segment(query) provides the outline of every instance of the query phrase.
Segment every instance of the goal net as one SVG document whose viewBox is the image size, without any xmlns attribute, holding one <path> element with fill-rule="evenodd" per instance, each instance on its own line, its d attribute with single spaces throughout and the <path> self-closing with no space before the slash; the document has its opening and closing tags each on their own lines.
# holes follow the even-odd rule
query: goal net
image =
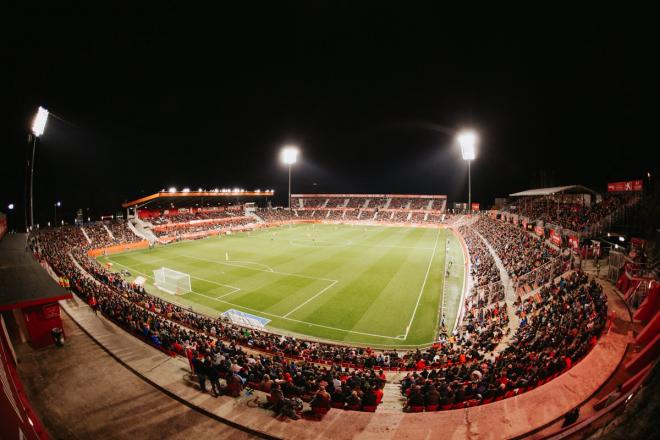
<svg viewBox="0 0 660 440">
<path fill-rule="evenodd" d="M 163 267 L 154 271 L 155 284 L 159 289 L 171 294 L 179 295 L 187 293 L 191 291 L 191 283 L 189 274 L 184 273 Z"/>
</svg>

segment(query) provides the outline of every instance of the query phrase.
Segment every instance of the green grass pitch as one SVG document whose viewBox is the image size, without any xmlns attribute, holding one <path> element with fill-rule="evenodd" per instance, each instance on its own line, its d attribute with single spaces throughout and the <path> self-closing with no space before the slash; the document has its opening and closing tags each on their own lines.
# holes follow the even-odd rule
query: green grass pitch
<svg viewBox="0 0 660 440">
<path fill-rule="evenodd" d="M 409 347 L 431 343 L 436 335 L 442 309 L 450 331 L 453 327 L 464 285 L 464 258 L 459 239 L 448 229 L 314 224 L 301 224 L 183 242 L 99 258 L 101 262 L 111 262 L 114 270 L 128 269 L 133 276 L 143 275 L 148 279 L 147 290 L 151 293 L 213 317 L 230 308 L 250 313 L 271 320 L 267 325 L 279 332 L 333 341 L 379 347 Z M 153 287 L 153 270 L 164 267 L 187 273 L 191 276 L 192 292 L 182 295 L 171 295 Z M 451 266 L 450 275 L 446 278 L 446 269 Z"/>
</svg>

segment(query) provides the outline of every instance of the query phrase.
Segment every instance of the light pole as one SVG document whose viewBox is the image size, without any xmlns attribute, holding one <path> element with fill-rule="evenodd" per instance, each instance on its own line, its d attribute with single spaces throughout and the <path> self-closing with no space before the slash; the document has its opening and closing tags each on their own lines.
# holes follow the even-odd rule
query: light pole
<svg viewBox="0 0 660 440">
<path fill-rule="evenodd" d="M 57 223 L 57 208 L 61 206 L 61 202 L 60 201 L 56 201 L 58 202 L 54 203 L 54 224 L 56 227 Z"/>
<path fill-rule="evenodd" d="M 292 165 L 296 163 L 299 152 L 298 148 L 294 146 L 285 146 L 281 152 L 281 158 L 282 162 L 288 165 L 288 206 L 289 212 L 291 209 L 291 179 Z"/>
<path fill-rule="evenodd" d="M 471 195 L 471 161 L 476 158 L 476 146 L 478 138 L 475 132 L 471 131 L 462 131 L 457 138 L 461 148 L 462 158 L 468 162 L 468 209 L 470 213 L 472 212 Z"/>
<path fill-rule="evenodd" d="M 33 182 L 35 154 L 36 148 L 37 140 L 44 132 L 49 113 L 47 110 L 40 106 L 33 121 L 32 128 L 32 141 L 33 139 L 32 157 L 30 163 L 30 229 L 33 229 L 34 224 L 33 203 Z"/>
</svg>

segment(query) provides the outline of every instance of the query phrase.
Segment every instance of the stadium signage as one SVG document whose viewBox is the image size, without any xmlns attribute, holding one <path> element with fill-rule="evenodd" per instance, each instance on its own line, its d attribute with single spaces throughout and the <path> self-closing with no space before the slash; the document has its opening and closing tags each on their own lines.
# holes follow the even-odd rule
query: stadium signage
<svg viewBox="0 0 660 440">
<path fill-rule="evenodd" d="M 556 230 L 554 229 L 550 229 L 550 242 L 558 246 L 561 246 L 562 242 L 561 234 Z"/>
<path fill-rule="evenodd" d="M 608 192 L 618 192 L 639 191 L 643 191 L 643 180 L 635 180 L 633 181 L 612 182 L 607 185 Z"/>
<path fill-rule="evenodd" d="M 480 209 L 480 203 L 472 203 L 471 205 L 472 211 L 479 211 Z"/>
</svg>

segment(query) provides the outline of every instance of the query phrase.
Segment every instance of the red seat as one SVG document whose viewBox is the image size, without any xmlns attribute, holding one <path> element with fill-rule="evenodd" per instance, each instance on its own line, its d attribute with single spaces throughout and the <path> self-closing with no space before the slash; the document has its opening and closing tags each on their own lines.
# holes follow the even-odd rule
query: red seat
<svg viewBox="0 0 660 440">
<path fill-rule="evenodd" d="M 343 409 L 345 404 L 343 403 L 345 402 L 331 402 L 331 406 L 334 408 Z"/>
<path fill-rule="evenodd" d="M 464 408 L 466 403 L 465 402 L 461 402 L 459 403 L 455 403 L 452 407 L 452 409 L 460 409 Z"/>
<path fill-rule="evenodd" d="M 513 390 L 509 390 L 511 391 L 506 392 L 504 396 L 504 398 L 508 398 L 513 397 L 516 395 L 514 391 Z"/>
<path fill-rule="evenodd" d="M 377 406 L 366 406 L 366 405 L 362 407 L 362 411 L 367 412 L 375 412 L 377 408 Z"/>
<path fill-rule="evenodd" d="M 472 399 L 467 402 L 467 406 L 469 407 L 473 407 L 479 405 L 480 401 L 481 400 Z"/>
<path fill-rule="evenodd" d="M 416 413 L 421 412 L 423 412 L 425 408 L 424 406 L 413 406 L 410 408 L 410 412 Z"/>
<path fill-rule="evenodd" d="M 498 396 L 494 399 L 495 402 L 500 401 L 505 397 L 502 395 Z"/>
<path fill-rule="evenodd" d="M 428 412 L 437 411 L 439 407 L 439 405 L 435 404 L 437 405 L 427 405 L 424 410 Z"/>
<path fill-rule="evenodd" d="M 481 401 L 481 404 L 486 404 L 491 403 L 494 399 L 494 397 L 492 396 L 486 398 Z"/>
<path fill-rule="evenodd" d="M 440 407 L 441 410 L 449 410 L 451 409 L 453 405 L 451 404 L 445 404 Z"/>
<path fill-rule="evenodd" d="M 346 408 L 348 410 L 359 411 L 361 409 L 361 405 L 359 404 L 355 404 L 357 405 L 347 405 Z"/>
</svg>

